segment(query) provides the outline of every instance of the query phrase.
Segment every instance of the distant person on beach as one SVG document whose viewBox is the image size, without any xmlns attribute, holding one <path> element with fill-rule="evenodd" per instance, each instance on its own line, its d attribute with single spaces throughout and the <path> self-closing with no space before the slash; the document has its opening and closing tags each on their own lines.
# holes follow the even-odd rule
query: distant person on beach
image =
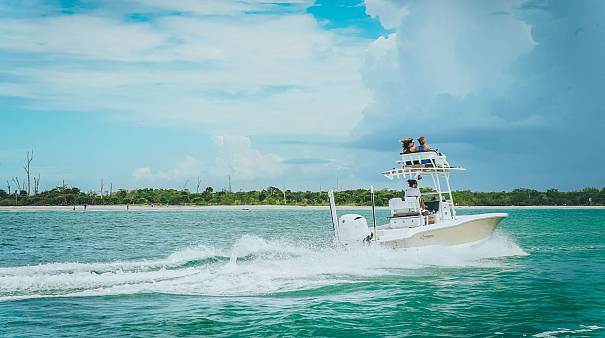
<svg viewBox="0 0 605 338">
<path fill-rule="evenodd" d="M 425 138 L 426 137 L 422 136 L 418 138 L 418 141 L 420 145 L 417 147 L 418 151 L 422 152 L 431 150 L 430 146 L 425 143 Z"/>
</svg>

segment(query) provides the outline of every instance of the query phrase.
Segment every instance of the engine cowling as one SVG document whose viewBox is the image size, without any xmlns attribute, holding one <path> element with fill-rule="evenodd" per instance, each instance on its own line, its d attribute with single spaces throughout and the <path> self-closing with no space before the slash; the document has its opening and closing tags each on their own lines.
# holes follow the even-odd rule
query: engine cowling
<svg viewBox="0 0 605 338">
<path fill-rule="evenodd" d="M 338 229 L 339 239 L 341 243 L 346 244 L 358 243 L 360 244 L 364 242 L 368 237 L 371 233 L 368 226 L 366 218 L 360 215 L 356 214 L 347 214 L 341 216 L 338 221 Z"/>
</svg>

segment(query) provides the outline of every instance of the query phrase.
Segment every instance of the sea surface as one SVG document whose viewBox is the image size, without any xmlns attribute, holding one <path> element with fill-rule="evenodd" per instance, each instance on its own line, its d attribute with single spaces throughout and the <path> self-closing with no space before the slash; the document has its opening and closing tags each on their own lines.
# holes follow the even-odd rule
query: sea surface
<svg viewBox="0 0 605 338">
<path fill-rule="evenodd" d="M 501 225 L 492 239 L 476 247 L 464 248 L 432 247 L 396 251 L 378 248 L 338 249 L 333 246 L 329 212 L 320 210 L 275 210 L 99 212 L 0 212 L 0 337 L 19 337 L 221 336 L 358 336 L 377 337 L 419 336 L 464 337 L 504 336 L 563 337 L 605 337 L 605 210 L 541 210 L 504 210 L 511 215 Z M 486 210 L 464 210 L 459 213 L 482 213 Z M 379 220 L 385 220 L 386 211 L 379 210 Z M 354 211 L 367 216 L 369 212 Z"/>
</svg>

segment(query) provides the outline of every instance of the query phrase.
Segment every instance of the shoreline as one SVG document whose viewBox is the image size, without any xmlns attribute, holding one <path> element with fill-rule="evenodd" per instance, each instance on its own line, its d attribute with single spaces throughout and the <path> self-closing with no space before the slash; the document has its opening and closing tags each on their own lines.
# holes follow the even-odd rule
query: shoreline
<svg viewBox="0 0 605 338">
<path fill-rule="evenodd" d="M 95 212 L 102 211 L 106 212 L 129 211 L 148 211 L 152 212 L 165 211 L 259 211 L 263 210 L 268 211 L 272 210 L 279 211 L 308 210 L 329 210 L 329 206 L 263 205 L 228 205 L 206 206 L 157 205 L 128 205 L 128 209 L 126 205 L 88 205 L 85 211 L 84 205 L 75 205 L 75 211 L 73 206 L 0 206 L 0 212 L 81 212 L 88 211 Z M 549 209 L 605 209 L 605 206 L 457 206 L 456 208 L 462 210 L 470 210 L 475 209 L 480 210 L 503 209 L 507 210 L 524 209 L 532 210 Z M 338 206 L 338 209 L 345 210 L 371 210 L 371 206 Z M 388 207 L 381 206 L 375 208 L 379 210 L 388 210 Z"/>
</svg>

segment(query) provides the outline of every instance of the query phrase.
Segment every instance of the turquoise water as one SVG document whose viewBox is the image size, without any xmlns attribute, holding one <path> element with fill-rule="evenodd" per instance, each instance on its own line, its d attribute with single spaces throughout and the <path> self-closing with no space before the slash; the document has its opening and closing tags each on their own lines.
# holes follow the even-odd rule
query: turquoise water
<svg viewBox="0 0 605 338">
<path fill-rule="evenodd" d="M 449 336 L 453 337 L 514 336 L 605 336 L 605 210 L 508 210 L 510 217 L 503 222 L 492 240 L 472 248 L 434 247 L 400 251 L 376 248 L 341 250 L 332 248 L 328 211 L 243 211 L 131 212 L 68 212 L 0 213 L 0 336 L 233 336 Z M 387 216 L 381 209 L 379 218 Z"/>
</svg>

